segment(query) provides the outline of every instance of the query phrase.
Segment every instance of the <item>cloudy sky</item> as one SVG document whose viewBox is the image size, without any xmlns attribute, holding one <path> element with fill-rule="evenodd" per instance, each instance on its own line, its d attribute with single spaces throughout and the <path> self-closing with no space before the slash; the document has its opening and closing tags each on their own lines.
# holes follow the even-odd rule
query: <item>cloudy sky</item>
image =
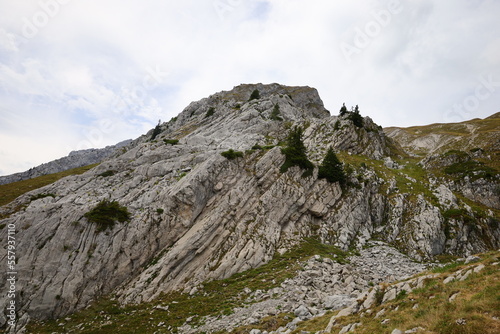
<svg viewBox="0 0 500 334">
<path fill-rule="evenodd" d="M 152 128 L 160 120 L 167 121 L 191 102 L 242 83 L 275 82 L 290 85 L 308 85 L 318 89 L 327 109 L 336 115 L 343 102 L 348 106 L 359 104 L 362 115 L 369 116 L 382 126 L 405 126 L 458 121 L 488 116 L 500 109 L 500 0 L 482 0 L 335 1 L 327 0 L 103 0 L 0 0 L 0 175 L 14 173 L 66 155 L 72 150 L 106 146 L 128 138 L 135 138 Z"/>
</svg>

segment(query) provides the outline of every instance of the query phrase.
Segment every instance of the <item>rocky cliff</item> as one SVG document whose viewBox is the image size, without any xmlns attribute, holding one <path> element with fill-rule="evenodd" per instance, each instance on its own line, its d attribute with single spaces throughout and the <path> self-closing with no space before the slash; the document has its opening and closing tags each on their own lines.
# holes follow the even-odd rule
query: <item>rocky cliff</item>
<svg viewBox="0 0 500 334">
<path fill-rule="evenodd" d="M 427 260 L 443 253 L 465 255 L 500 247 L 500 234 L 497 204 L 464 195 L 455 187 L 462 178 L 461 174 L 442 173 L 443 166 L 431 168 L 432 162 L 411 157 L 372 120 L 365 116 L 360 127 L 348 116 L 330 116 L 314 88 L 256 84 L 239 86 L 192 103 L 174 119 L 161 125 L 159 134 L 151 132 L 133 141 L 124 152 L 106 160 L 85 174 L 65 178 L 55 183 L 22 196 L 3 208 L 1 240 L 6 245 L 8 226 L 16 226 L 19 316 L 21 327 L 29 319 L 44 319 L 63 316 L 86 306 L 98 297 L 112 293 L 124 304 L 153 301 L 161 295 L 176 290 L 194 294 L 206 280 L 227 278 L 236 273 L 260 266 L 311 237 L 346 251 L 362 247 L 373 240 L 384 241 L 416 260 Z M 343 164 L 348 180 L 345 186 L 318 178 L 316 167 L 312 176 L 304 177 L 298 166 L 283 173 L 279 170 L 285 160 L 281 148 L 291 128 L 297 125 L 304 129 L 304 141 L 310 161 L 319 166 L 328 147 L 334 148 Z M 90 221 L 88 213 L 104 200 L 116 201 L 130 212 L 130 219 L 117 222 L 108 230 Z M 498 175 L 493 167 L 487 175 L 477 174 L 467 182 L 481 182 L 492 191 L 498 191 Z M 231 149 L 242 154 L 234 159 L 228 159 L 220 154 Z M 248 100 L 256 89 L 260 97 Z M 5 309 L 7 303 L 1 299 L 0 308 Z M 6 318 L 0 315 L 0 324 L 5 324 Z M 6 254 L 2 252 L 0 259 L 5 262 Z"/>
</svg>

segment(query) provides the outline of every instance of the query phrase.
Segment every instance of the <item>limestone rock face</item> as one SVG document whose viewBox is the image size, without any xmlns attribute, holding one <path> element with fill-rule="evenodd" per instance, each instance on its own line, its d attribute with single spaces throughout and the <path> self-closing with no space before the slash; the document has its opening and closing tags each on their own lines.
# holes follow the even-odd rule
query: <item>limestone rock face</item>
<svg viewBox="0 0 500 334">
<path fill-rule="evenodd" d="M 150 301 L 163 292 L 181 289 L 188 292 L 207 279 L 223 278 L 268 262 L 276 252 L 289 249 L 306 237 L 315 237 L 344 249 L 363 246 L 373 237 L 388 242 L 420 261 L 444 252 L 466 255 L 499 246 L 498 225 L 482 216 L 481 230 L 474 229 L 462 220 L 446 220 L 438 207 L 425 196 L 415 196 L 395 191 L 397 182 L 375 168 L 383 165 L 383 158 L 396 154 L 392 140 L 367 117 L 362 128 L 356 127 L 349 119 L 329 115 L 314 88 L 256 84 L 239 86 L 190 104 L 177 118 L 161 125 L 162 132 L 151 141 L 152 132 L 133 141 L 124 150 L 82 175 L 68 177 L 24 195 L 0 210 L 4 218 L 0 224 L 16 226 L 19 307 L 19 313 L 37 319 L 62 316 L 84 307 L 97 297 L 113 292 L 123 304 Z M 278 144 L 283 143 L 292 125 L 304 126 L 304 140 L 310 160 L 318 166 L 329 146 L 353 159 L 346 168 L 348 182 L 345 187 L 317 178 L 317 167 L 311 177 L 301 177 L 302 171 L 296 166 L 281 174 L 280 168 L 285 159 Z M 104 199 L 117 202 L 128 209 L 132 219 L 100 232 L 97 225 L 88 221 L 84 215 Z M 454 197 L 436 183 L 428 192 L 437 191 L 441 201 L 454 205 Z M 244 156 L 230 161 L 220 154 L 230 149 L 244 152 Z M 373 165 L 358 166 L 355 159 L 373 160 Z M 257 89 L 261 98 L 249 101 L 250 94 Z M 4 245 L 8 233 L 6 228 L 1 230 L 0 238 Z M 323 302 L 334 308 L 338 301 L 331 298 Z M 0 309 L 5 310 L 5 301 L 0 299 Z M 5 262 L 6 253 L 0 253 L 0 260 Z M 0 315 L 0 325 L 5 324 L 5 317 Z M 35 199 L 44 193 L 52 196 Z M 251 150 L 257 144 L 264 148 Z M 7 280 L 2 279 L 0 290 Z M 111 176 L 101 176 L 108 171 Z"/>
</svg>

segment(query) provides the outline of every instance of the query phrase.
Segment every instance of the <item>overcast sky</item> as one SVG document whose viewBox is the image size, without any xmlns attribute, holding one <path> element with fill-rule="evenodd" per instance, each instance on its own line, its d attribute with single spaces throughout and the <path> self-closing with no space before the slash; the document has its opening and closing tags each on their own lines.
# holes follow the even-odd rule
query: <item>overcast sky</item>
<svg viewBox="0 0 500 334">
<path fill-rule="evenodd" d="M 18 172 L 66 155 L 73 150 L 110 145 L 129 138 L 135 138 L 152 128 L 159 120 L 168 121 L 191 102 L 242 83 L 280 83 L 288 85 L 306 85 L 317 88 L 327 108 L 335 115 L 345 101 L 347 107 L 358 104 L 362 115 L 369 116 L 381 126 L 406 126 L 484 118 L 500 110 L 500 0 L 483 0 L 335 1 L 329 0 L 141 0 L 0 0 L 0 175 Z"/>
</svg>

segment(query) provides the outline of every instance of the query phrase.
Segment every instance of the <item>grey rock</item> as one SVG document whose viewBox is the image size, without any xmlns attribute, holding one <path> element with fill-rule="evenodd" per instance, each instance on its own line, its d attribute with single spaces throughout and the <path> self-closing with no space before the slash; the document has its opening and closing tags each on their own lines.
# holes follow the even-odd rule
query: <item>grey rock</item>
<svg viewBox="0 0 500 334">
<path fill-rule="evenodd" d="M 352 328 L 353 324 L 350 324 L 345 326 L 340 330 L 339 334 L 344 334 L 350 332 Z"/>
<path fill-rule="evenodd" d="M 444 278 L 443 282 L 445 284 L 447 284 L 455 280 L 457 278 L 453 275 L 448 276 L 445 280 Z"/>
<path fill-rule="evenodd" d="M 326 297 L 326 298 L 322 306 L 326 309 L 331 309 L 335 310 L 344 308 L 353 303 L 353 299 L 351 298 L 347 295 L 333 295 Z"/>
<path fill-rule="evenodd" d="M 296 317 L 298 317 L 303 320 L 306 319 L 310 318 L 312 315 L 310 311 L 306 306 L 302 305 L 301 305 L 293 311 Z"/>
<path fill-rule="evenodd" d="M 385 311 L 387 310 L 383 309 L 378 312 L 377 313 L 374 318 L 376 319 L 379 318 L 387 312 Z"/>
<path fill-rule="evenodd" d="M 461 276 L 459 279 L 459 281 L 463 281 L 467 279 L 473 272 L 473 269 L 471 269 L 467 271 L 462 275 Z"/>
<path fill-rule="evenodd" d="M 450 303 L 454 301 L 458 296 L 460 293 L 457 293 L 453 294 L 453 295 L 449 297 L 449 301 Z"/>
<path fill-rule="evenodd" d="M 384 165 L 389 168 L 392 169 L 400 169 L 403 167 L 401 166 L 390 158 L 391 157 L 387 157 L 385 158 L 384 159 Z"/>
<path fill-rule="evenodd" d="M 479 265 L 476 267 L 475 267 L 473 271 L 475 272 L 473 273 L 478 273 L 482 271 L 485 267 L 485 265 L 481 264 Z"/>
<path fill-rule="evenodd" d="M 481 258 L 476 256 L 471 255 L 466 258 L 465 263 L 466 264 L 477 262 L 481 260 Z"/>
<path fill-rule="evenodd" d="M 395 287 L 388 289 L 384 294 L 383 301 L 384 303 L 395 299 L 397 295 L 397 291 L 398 292 L 396 287 Z"/>
<path fill-rule="evenodd" d="M 343 317 L 348 316 L 355 313 L 356 311 L 355 309 L 351 307 L 348 307 L 341 310 L 337 313 L 336 317 Z"/>
</svg>

